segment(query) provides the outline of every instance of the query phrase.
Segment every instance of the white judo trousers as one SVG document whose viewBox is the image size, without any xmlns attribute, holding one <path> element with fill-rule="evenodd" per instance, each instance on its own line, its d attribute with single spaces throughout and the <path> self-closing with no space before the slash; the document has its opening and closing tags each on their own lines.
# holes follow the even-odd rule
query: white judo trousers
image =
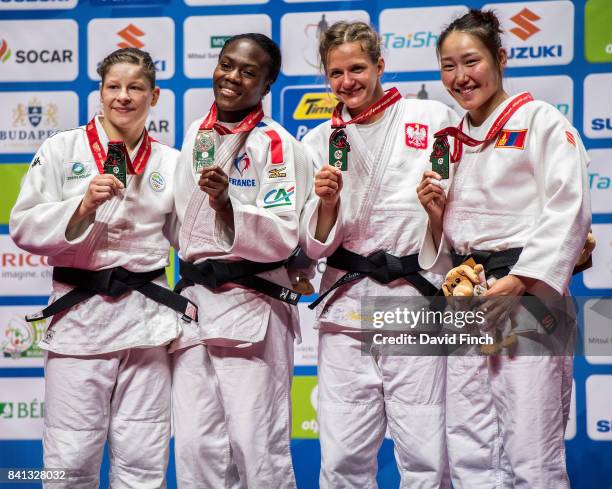
<svg viewBox="0 0 612 489">
<path fill-rule="evenodd" d="M 54 482 L 43 485 L 49 489 L 98 489 L 99 475 L 105 441 L 108 440 L 111 469 L 109 479 L 111 489 L 154 489 L 166 487 L 165 479 L 169 452 L 171 395 L 169 358 L 166 347 L 136 348 L 98 355 L 78 356 L 67 356 L 48 351 L 45 358 L 45 413 L 43 439 L 45 468 L 66 470 L 70 478 L 64 482 Z"/>
<path fill-rule="evenodd" d="M 321 439 L 321 451 L 326 454 L 322 461 L 320 487 L 325 488 L 345 489 L 352 488 L 376 488 L 377 454 L 385 435 L 387 428 L 394 443 L 395 458 L 402 478 L 401 488 L 419 489 L 444 487 L 442 469 L 446 462 L 444 439 L 444 382 L 431 382 L 445 377 L 445 363 L 440 357 L 426 356 L 413 357 L 380 355 L 373 351 L 371 355 L 362 354 L 361 332 L 349 333 L 324 332 L 319 336 L 319 356 L 318 419 L 320 432 L 325 434 Z"/>
<path fill-rule="evenodd" d="M 541 101 L 532 101 L 519 108 L 508 121 L 499 140 L 483 148 L 463 147 L 463 156 L 457 167 L 448 195 L 443 224 L 445 241 L 436 249 L 429 234 L 423 244 L 419 261 L 423 267 L 443 274 L 452 267 L 443 250 L 447 247 L 464 256 L 473 250 L 498 251 L 522 247 L 520 257 L 509 273 L 537 279 L 536 286 L 528 291 L 536 296 L 561 298 L 566 295 L 573 267 L 581 251 L 591 223 L 586 152 L 575 129 L 555 108 Z M 548 346 L 558 334 L 549 335 L 525 310 L 513 331 L 519 335 L 516 356 L 485 359 L 475 357 L 449 358 L 447 372 L 447 441 L 452 480 L 455 488 L 562 489 L 569 487 L 565 461 L 564 436 L 570 405 L 574 338 L 573 311 L 567 307 L 564 325 L 566 347 L 556 353 L 569 352 L 567 356 L 552 356 Z M 504 108 L 514 100 L 515 96 L 505 100 L 479 127 L 471 127 L 466 118 L 465 132 L 475 139 L 482 140 Z"/>
<path fill-rule="evenodd" d="M 454 489 L 517 488 L 570 488 L 565 466 L 564 432 L 569 414 L 572 383 L 573 358 L 568 356 L 516 357 L 501 356 L 489 358 L 467 357 L 449 357 L 447 368 L 447 440 L 452 480 Z"/>
<path fill-rule="evenodd" d="M 295 483 L 290 453 L 290 390 L 293 366 L 293 336 L 288 310 L 285 317 L 281 314 L 269 322 L 265 340 L 243 348 L 224 347 L 200 344 L 173 353 L 173 420 L 178 487 L 182 489 L 295 488 Z"/>
<path fill-rule="evenodd" d="M 446 359 L 442 357 L 391 356 L 387 354 L 371 357 L 362 356 L 358 336 L 361 329 L 361 302 L 364 297 L 387 296 L 397 297 L 420 296 L 419 292 L 403 279 L 383 285 L 367 277 L 336 289 L 317 309 L 317 324 L 319 331 L 319 418 L 322 461 L 320 484 L 322 489 L 351 488 L 376 488 L 376 456 L 387 426 L 395 444 L 396 459 L 403 487 L 436 489 L 447 486 L 444 441 L 444 388 Z M 381 119 L 366 129 L 348 125 L 346 130 L 351 147 L 348 157 L 348 170 L 344 175 L 337 220 L 325 243 L 315 239 L 319 198 L 312 197 L 305 210 L 302 240 L 308 256 L 316 260 L 330 255 L 340 246 L 363 256 L 382 250 L 399 257 L 418 253 L 426 225 L 426 216 L 414 191 L 424 171 L 430 167 L 429 159 L 435 131 L 458 121 L 458 117 L 448 107 L 436 102 L 403 99 L 387 109 Z M 317 168 L 327 164 L 329 156 L 328 143 L 331 132 L 329 121 L 307 133 L 303 141 Z M 328 266 L 321 281 L 321 292 L 329 289 L 345 272 Z M 343 116 L 347 121 L 350 117 L 345 110 Z"/>
</svg>

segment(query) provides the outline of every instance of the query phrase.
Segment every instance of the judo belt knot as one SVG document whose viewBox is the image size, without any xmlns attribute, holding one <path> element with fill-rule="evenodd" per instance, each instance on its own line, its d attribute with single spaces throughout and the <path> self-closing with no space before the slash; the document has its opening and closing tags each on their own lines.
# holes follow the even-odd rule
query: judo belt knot
<svg viewBox="0 0 612 489">
<path fill-rule="evenodd" d="M 375 280 L 383 284 L 387 284 L 393 281 L 403 277 L 412 271 L 406 266 L 407 270 L 404 269 L 404 265 L 401 258 L 395 256 L 387 253 L 382 250 L 380 250 L 367 257 L 367 260 L 372 266 L 371 270 L 366 274 Z"/>
<path fill-rule="evenodd" d="M 54 267 L 53 272 L 53 280 L 74 286 L 72 290 L 58 299 L 47 307 L 41 312 L 26 316 L 27 321 L 34 321 L 49 317 L 72 307 L 98 294 L 114 297 L 118 297 L 131 291 L 135 290 L 152 300 L 182 314 L 182 319 L 188 322 L 197 319 L 197 307 L 189 300 L 157 284 L 153 281 L 165 273 L 165 269 L 163 268 L 147 272 L 132 272 L 121 267 L 95 271 L 66 267 Z"/>
<path fill-rule="evenodd" d="M 55 267 L 53 271 L 53 279 L 76 287 L 112 297 L 117 297 L 142 286 L 163 275 L 165 269 L 160 269 L 148 272 L 138 273 L 131 272 L 121 267 L 97 271 L 93 271 L 64 267 Z"/>
<path fill-rule="evenodd" d="M 434 296 L 437 292 L 437 288 L 418 273 L 421 269 L 418 263 L 418 253 L 401 257 L 394 256 L 383 250 L 379 250 L 366 257 L 350 251 L 340 246 L 327 260 L 327 266 L 348 272 L 334 283 L 328 290 L 323 293 L 312 303 L 308 307 L 313 309 L 330 293 L 337 288 L 366 276 L 371 278 L 382 284 L 387 284 L 398 279 L 404 279 L 417 289 L 424 296 Z"/>
<path fill-rule="evenodd" d="M 286 266 L 284 261 L 268 263 L 260 263 L 247 260 L 232 261 L 208 259 L 196 264 L 180 260 L 180 271 L 181 279 L 175 288 L 178 293 L 185 288 L 196 284 L 200 284 L 213 291 L 225 284 L 232 283 L 241 285 L 292 305 L 296 305 L 302 294 L 257 276 L 259 274 Z"/>
</svg>

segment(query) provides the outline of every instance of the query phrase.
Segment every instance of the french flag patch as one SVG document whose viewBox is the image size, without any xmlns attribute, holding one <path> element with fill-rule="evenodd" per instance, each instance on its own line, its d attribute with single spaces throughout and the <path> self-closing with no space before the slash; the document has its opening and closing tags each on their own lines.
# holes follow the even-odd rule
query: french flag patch
<svg viewBox="0 0 612 489">
<path fill-rule="evenodd" d="M 495 147 L 500 148 L 512 148 L 519 149 L 523 150 L 525 146 L 525 142 L 527 133 L 527 128 L 522 130 L 502 130 L 495 146 Z"/>
</svg>

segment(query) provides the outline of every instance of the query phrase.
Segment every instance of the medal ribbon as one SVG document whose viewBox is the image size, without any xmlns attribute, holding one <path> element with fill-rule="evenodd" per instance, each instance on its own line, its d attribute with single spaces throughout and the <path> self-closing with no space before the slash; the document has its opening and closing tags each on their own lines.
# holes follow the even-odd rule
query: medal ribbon
<svg viewBox="0 0 612 489">
<path fill-rule="evenodd" d="M 393 87 L 385 92 L 383 96 L 358 115 L 349 121 L 345 122 L 342 118 L 341 115 L 344 105 L 341 101 L 337 104 L 333 112 L 332 121 L 332 128 L 337 129 L 345 128 L 349 124 L 357 124 L 373 116 L 382 112 L 392 105 L 399 101 L 402 97 L 397 88 Z"/>
<path fill-rule="evenodd" d="M 203 131 L 215 129 L 220 135 L 235 134 L 242 132 L 249 132 L 263 119 L 264 115 L 262 105 L 260 102 L 252 112 L 247 115 L 237 126 L 232 129 L 230 129 L 222 125 L 217 122 L 217 109 L 216 104 L 214 101 L 208 113 L 198 130 Z"/>
<path fill-rule="evenodd" d="M 151 142 L 155 140 L 148 135 L 146 128 L 144 128 L 143 140 L 133 162 L 127 155 L 127 169 L 129 174 L 135 174 L 140 175 L 144 170 L 151 154 Z M 104 164 L 106 160 L 106 153 L 100 141 L 94 117 L 86 126 L 86 132 L 90 148 L 100 174 L 104 174 Z"/>
<path fill-rule="evenodd" d="M 348 124 L 358 124 L 384 111 L 389 107 L 403 98 L 397 88 L 394 87 L 384 92 L 383 96 L 372 104 L 358 115 L 350 120 L 345 122 L 341 116 L 344 104 L 340 101 L 334 109 L 332 117 L 332 122 L 331 126 L 333 130 L 329 138 L 329 164 L 344 171 L 347 171 L 348 157 L 347 153 L 350 151 L 350 145 L 344 129 Z"/>
<path fill-rule="evenodd" d="M 507 122 L 519 108 L 529 102 L 534 100 L 530 93 L 523 93 L 511 101 L 504 109 L 495 121 L 489 130 L 484 140 L 480 141 L 469 136 L 462 131 L 463 124 L 465 117 L 462 119 L 458 127 L 449 127 L 439 131 L 434 134 L 435 139 L 441 138 L 448 146 L 448 136 L 455 137 L 453 153 L 451 159 L 453 163 L 457 162 L 461 159 L 462 153 L 462 145 L 465 144 L 471 147 L 475 147 L 488 144 L 497 137 Z"/>
</svg>

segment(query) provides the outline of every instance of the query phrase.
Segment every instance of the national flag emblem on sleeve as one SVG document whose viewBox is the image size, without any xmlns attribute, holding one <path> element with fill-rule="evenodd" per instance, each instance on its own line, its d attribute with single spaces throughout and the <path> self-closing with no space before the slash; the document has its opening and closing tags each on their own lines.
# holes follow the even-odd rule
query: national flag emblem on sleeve
<svg viewBox="0 0 612 489">
<path fill-rule="evenodd" d="M 576 146 L 576 141 L 574 136 L 571 132 L 567 131 L 565 131 L 566 138 L 568 142 L 569 143 L 573 146 Z"/>
<path fill-rule="evenodd" d="M 523 150 L 525 146 L 525 141 L 527 133 L 527 128 L 522 130 L 502 130 L 498 139 L 496 143 L 495 147 L 500 148 L 512 148 L 519 149 Z"/>
</svg>

